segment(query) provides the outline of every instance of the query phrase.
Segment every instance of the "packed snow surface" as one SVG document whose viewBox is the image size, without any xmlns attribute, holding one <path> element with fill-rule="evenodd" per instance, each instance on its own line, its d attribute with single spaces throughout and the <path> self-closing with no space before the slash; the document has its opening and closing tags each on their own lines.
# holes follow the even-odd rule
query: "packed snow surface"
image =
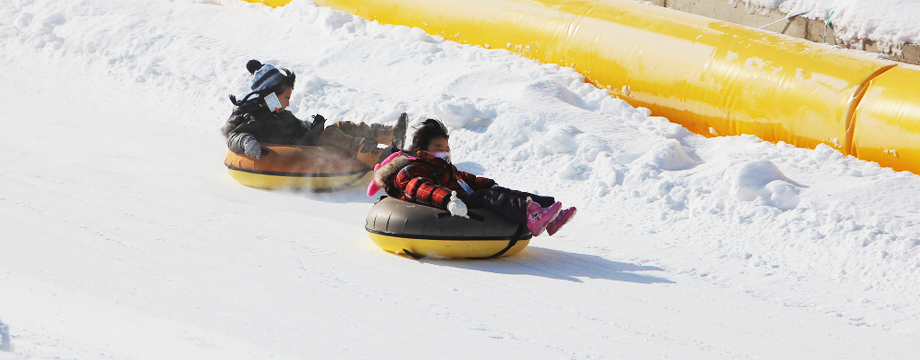
<svg viewBox="0 0 920 360">
<path fill-rule="evenodd" d="M 234 0 L 5 0 L 0 8 L 0 93 L 4 111 L 0 124 L 0 359 L 891 359 L 916 359 L 920 338 L 920 177 L 842 155 L 826 146 L 805 150 L 748 136 L 707 139 L 594 88 L 572 69 L 535 63 L 504 51 L 459 45 L 408 27 L 382 25 L 299 0 L 279 10 Z M 223 167 L 226 145 L 218 130 L 231 112 L 227 94 L 246 94 L 249 58 L 292 69 L 298 77 L 291 108 L 302 120 L 317 112 L 329 119 L 394 124 L 400 112 L 409 112 L 413 124 L 434 116 L 450 125 L 453 157 L 460 168 L 493 178 L 505 186 L 552 196 L 579 209 L 578 216 L 555 237 L 541 236 L 517 256 L 487 261 L 406 258 L 383 252 L 369 240 L 362 226 L 373 201 L 360 188 L 324 194 L 256 190 L 234 182 Z"/>
</svg>

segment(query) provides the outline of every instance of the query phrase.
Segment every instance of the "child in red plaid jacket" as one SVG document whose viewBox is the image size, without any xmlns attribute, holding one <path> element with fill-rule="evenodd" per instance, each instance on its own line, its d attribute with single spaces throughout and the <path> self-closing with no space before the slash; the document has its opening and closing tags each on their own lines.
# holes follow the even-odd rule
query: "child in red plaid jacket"
<svg viewBox="0 0 920 360">
<path fill-rule="evenodd" d="M 447 128 L 439 121 L 430 118 L 419 126 L 413 138 L 411 146 L 407 152 L 415 157 L 404 155 L 393 158 L 375 171 L 375 183 L 387 191 L 388 195 L 407 201 L 447 209 L 454 215 L 465 216 L 467 207 L 489 209 L 515 224 L 526 225 L 534 236 L 538 236 L 546 229 L 551 236 L 575 215 L 576 209 L 573 207 L 563 210 L 561 204 L 551 197 L 542 196 L 497 186 L 494 180 L 458 170 L 450 160 Z M 457 196 L 452 200 L 452 193 Z"/>
</svg>

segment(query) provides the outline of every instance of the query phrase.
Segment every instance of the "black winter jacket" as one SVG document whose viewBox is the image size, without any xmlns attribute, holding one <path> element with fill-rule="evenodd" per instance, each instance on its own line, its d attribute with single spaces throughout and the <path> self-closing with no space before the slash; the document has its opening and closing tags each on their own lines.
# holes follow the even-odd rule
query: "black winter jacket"
<svg viewBox="0 0 920 360">
<path fill-rule="evenodd" d="M 262 144 L 295 145 L 316 145 L 319 136 L 323 129 L 324 118 L 317 116 L 312 124 L 301 121 L 288 110 L 284 110 L 279 113 L 273 113 L 263 106 L 259 106 L 262 100 L 256 99 L 242 104 L 235 108 L 227 122 L 222 128 L 222 133 L 228 140 L 228 145 L 231 151 L 242 152 L 242 139 L 246 134 L 251 135 Z"/>
</svg>

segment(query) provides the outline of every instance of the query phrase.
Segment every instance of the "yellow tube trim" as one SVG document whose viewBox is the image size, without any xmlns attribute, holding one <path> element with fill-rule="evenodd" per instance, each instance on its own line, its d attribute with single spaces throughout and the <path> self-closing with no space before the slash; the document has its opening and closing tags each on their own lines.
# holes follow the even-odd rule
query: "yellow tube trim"
<svg viewBox="0 0 920 360">
<path fill-rule="evenodd" d="M 340 190 L 359 185 L 366 185 L 372 177 L 373 172 L 368 172 L 338 176 L 325 176 L 321 177 L 299 176 L 289 176 L 262 174 L 228 168 L 229 173 L 233 179 L 242 184 L 247 186 L 265 189 L 279 189 L 306 190 L 318 192 Z"/>
<path fill-rule="evenodd" d="M 404 254 L 407 250 L 415 255 L 454 258 L 481 258 L 493 256 L 506 248 L 511 240 L 506 239 L 484 240 L 449 240 L 427 239 L 407 238 L 368 232 L 369 236 L 375 244 L 386 251 L 397 254 Z M 517 254 L 527 247 L 530 241 L 529 239 L 518 240 L 516 244 L 500 256 L 503 257 Z"/>
</svg>

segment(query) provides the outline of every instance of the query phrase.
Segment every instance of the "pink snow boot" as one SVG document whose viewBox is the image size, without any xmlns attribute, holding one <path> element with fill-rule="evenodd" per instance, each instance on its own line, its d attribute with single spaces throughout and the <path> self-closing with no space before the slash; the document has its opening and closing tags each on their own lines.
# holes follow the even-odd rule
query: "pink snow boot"
<svg viewBox="0 0 920 360">
<path fill-rule="evenodd" d="M 577 209 L 574 207 L 570 207 L 570 208 L 562 210 L 556 218 L 547 225 L 546 229 L 547 233 L 551 236 L 555 234 L 564 225 L 573 218 L 576 213 Z"/>
<path fill-rule="evenodd" d="M 548 225 L 560 212 L 562 204 L 557 202 L 550 206 L 545 208 L 534 202 L 531 202 L 527 208 L 527 226 L 533 236 L 537 236 L 541 235 Z"/>
</svg>

